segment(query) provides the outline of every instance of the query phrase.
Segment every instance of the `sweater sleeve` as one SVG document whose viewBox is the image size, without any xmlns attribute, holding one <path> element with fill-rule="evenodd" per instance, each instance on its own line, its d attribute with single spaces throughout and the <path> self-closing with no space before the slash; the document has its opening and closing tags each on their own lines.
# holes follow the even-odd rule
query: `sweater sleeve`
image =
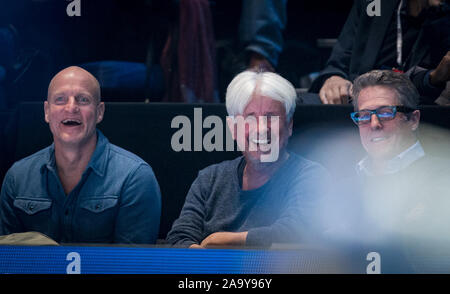
<svg viewBox="0 0 450 294">
<path fill-rule="evenodd" d="M 183 207 L 179 217 L 174 223 L 170 231 L 167 236 L 166 241 L 173 245 L 189 246 L 193 244 L 200 244 L 204 237 L 203 235 L 203 231 L 205 212 L 205 199 L 204 195 L 207 195 L 202 187 L 202 183 L 207 179 L 208 175 L 200 171 L 198 176 L 193 183 L 188 193 Z"/>
<path fill-rule="evenodd" d="M 421 96 L 420 104 L 433 104 L 434 100 L 436 100 L 440 95 L 445 88 L 445 84 L 438 86 L 433 86 L 430 82 L 430 74 L 431 70 L 418 66 L 414 66 L 406 72 L 410 79 L 416 87 L 418 91 Z"/>
</svg>

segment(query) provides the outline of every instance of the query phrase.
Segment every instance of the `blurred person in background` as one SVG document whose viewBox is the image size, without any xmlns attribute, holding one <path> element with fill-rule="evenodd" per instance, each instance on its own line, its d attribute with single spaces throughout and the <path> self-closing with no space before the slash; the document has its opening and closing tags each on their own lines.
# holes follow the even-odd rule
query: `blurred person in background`
<svg viewBox="0 0 450 294">
<path fill-rule="evenodd" d="M 350 104 L 350 88 L 355 78 L 360 75 L 374 69 L 392 69 L 401 72 L 406 72 L 417 88 L 421 96 L 419 104 L 433 104 L 443 91 L 450 78 L 450 7 L 444 0 L 383 0 L 370 2 L 363 0 L 356 0 L 327 63 L 325 67 L 310 87 L 309 92 L 317 93 L 322 104 Z M 380 4 L 372 9 L 368 6 Z M 378 14 L 372 16 L 371 11 Z"/>
</svg>

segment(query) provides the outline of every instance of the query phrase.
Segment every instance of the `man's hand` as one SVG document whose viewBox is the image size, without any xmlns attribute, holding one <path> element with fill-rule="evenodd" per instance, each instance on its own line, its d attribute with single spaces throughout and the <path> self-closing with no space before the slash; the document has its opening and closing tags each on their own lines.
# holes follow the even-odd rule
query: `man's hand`
<svg viewBox="0 0 450 294">
<path fill-rule="evenodd" d="M 326 80 L 321 89 L 319 93 L 320 99 L 323 104 L 348 104 L 350 95 L 350 88 L 353 84 L 351 82 L 339 76 L 332 76 Z"/>
<path fill-rule="evenodd" d="M 205 248 L 197 244 L 193 244 L 188 247 L 190 248 L 199 249 L 203 249 Z"/>
<path fill-rule="evenodd" d="M 200 245 L 196 245 L 200 247 L 192 247 L 192 244 L 191 247 L 189 248 L 205 248 L 211 246 L 215 246 L 238 245 L 245 245 L 246 241 L 247 233 L 249 232 L 217 232 L 210 235 L 203 240 Z"/>
<path fill-rule="evenodd" d="M 450 51 L 447 52 L 447 53 L 442 59 L 438 66 L 434 70 L 430 72 L 430 83 L 434 86 L 439 86 L 443 85 L 450 80 Z"/>
</svg>

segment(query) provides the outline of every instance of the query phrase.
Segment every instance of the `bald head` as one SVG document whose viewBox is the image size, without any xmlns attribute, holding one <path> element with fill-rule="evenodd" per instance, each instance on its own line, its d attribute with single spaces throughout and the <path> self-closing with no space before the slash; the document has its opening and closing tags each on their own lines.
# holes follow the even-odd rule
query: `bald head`
<svg viewBox="0 0 450 294">
<path fill-rule="evenodd" d="M 71 66 L 62 70 L 53 77 L 49 85 L 48 89 L 47 100 L 54 95 L 59 93 L 54 93 L 63 87 L 69 87 L 72 85 L 77 85 L 82 87 L 86 91 L 94 98 L 97 103 L 99 103 L 101 99 L 100 86 L 98 81 L 92 74 L 80 67 L 76 66 Z"/>
<path fill-rule="evenodd" d="M 87 146 L 95 146 L 96 138 L 96 125 L 102 121 L 104 115 L 105 107 L 104 103 L 100 101 L 100 87 L 98 82 L 94 76 L 80 67 L 72 66 L 61 71 L 53 77 L 49 85 L 47 101 L 44 102 L 44 107 L 45 121 L 49 124 L 55 143 L 55 150 L 68 147 L 72 148 L 83 148 Z"/>
</svg>

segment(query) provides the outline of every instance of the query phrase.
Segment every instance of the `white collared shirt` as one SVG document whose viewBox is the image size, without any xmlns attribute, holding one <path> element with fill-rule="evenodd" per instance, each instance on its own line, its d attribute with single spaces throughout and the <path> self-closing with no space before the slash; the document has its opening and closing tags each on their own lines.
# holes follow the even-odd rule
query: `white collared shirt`
<svg viewBox="0 0 450 294">
<path fill-rule="evenodd" d="M 417 142 L 393 158 L 389 160 L 387 165 L 385 169 L 381 174 L 393 174 L 407 167 L 417 160 L 425 155 L 425 153 L 419 141 L 415 141 Z M 370 157 L 367 156 L 357 163 L 356 170 L 359 175 L 363 174 L 369 176 L 374 176 L 375 174 L 373 171 Z"/>
</svg>

